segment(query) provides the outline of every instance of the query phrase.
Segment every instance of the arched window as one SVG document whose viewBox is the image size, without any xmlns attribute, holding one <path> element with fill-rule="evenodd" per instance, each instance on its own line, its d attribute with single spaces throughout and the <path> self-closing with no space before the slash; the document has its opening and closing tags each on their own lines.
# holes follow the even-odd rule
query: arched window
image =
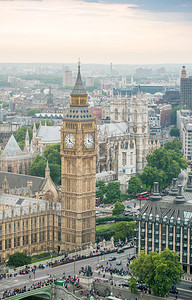
<svg viewBox="0 0 192 300">
<path fill-rule="evenodd" d="M 115 120 L 118 120 L 118 109 L 116 107 L 115 112 Z"/>
</svg>

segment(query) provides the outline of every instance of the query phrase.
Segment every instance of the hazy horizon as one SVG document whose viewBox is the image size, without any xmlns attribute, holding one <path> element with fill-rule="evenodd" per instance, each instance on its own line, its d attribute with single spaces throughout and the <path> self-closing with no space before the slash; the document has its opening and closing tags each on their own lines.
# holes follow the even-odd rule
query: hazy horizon
<svg viewBox="0 0 192 300">
<path fill-rule="evenodd" d="M 190 0 L 162 0 L 158 3 L 152 0 L 30 0 L 17 0 L 11 1 L 0 1 L 0 24 L 1 28 L 0 35 L 1 44 L 0 53 L 0 63 L 60 63 L 68 61 L 75 64 L 80 56 L 82 64 L 108 64 L 111 62 L 115 65 L 121 64 L 134 65 L 163 64 L 192 64 L 192 41 L 191 37 L 192 27 L 192 4 Z"/>
</svg>

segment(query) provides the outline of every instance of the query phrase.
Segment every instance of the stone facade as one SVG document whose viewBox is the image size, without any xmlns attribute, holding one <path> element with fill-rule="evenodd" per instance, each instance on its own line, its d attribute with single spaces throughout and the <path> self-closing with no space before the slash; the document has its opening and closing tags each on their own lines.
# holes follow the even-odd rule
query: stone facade
<svg viewBox="0 0 192 300">
<path fill-rule="evenodd" d="M 33 198 L 22 198 L 19 196 L 0 194 L 0 262 L 2 263 L 7 260 L 10 255 L 16 252 L 25 252 L 28 254 L 37 254 L 49 251 L 52 252 L 60 252 L 61 232 L 61 203 L 53 203 L 49 201 L 32 199 Z"/>
<path fill-rule="evenodd" d="M 28 131 L 27 131 L 25 143 L 25 147 L 24 151 L 21 150 L 13 135 L 11 136 L 2 153 L 0 156 L 0 170 L 4 172 L 9 172 L 21 174 L 29 174 L 29 169 L 36 155 L 31 150 L 30 152 L 29 144 L 29 140 Z"/>
<path fill-rule="evenodd" d="M 5 172 L 0 172 L 0 192 L 7 194 L 17 195 L 19 196 L 30 197 L 40 199 L 58 201 L 59 197 L 59 194 L 57 189 L 50 176 L 50 170 L 47 161 L 47 165 L 45 171 L 45 178 L 32 176 L 28 175 L 16 174 Z"/>
<path fill-rule="evenodd" d="M 0 175 L 1 191 L 0 196 L 0 261 L 3 262 L 7 260 L 10 255 L 18 251 L 32 255 L 47 252 L 64 253 L 69 250 L 83 248 L 95 242 L 95 201 L 96 179 L 96 147 L 97 143 L 96 126 L 95 120 L 89 111 L 87 101 L 87 95 L 82 84 L 79 65 L 77 81 L 71 96 L 71 103 L 69 111 L 65 114 L 61 131 L 61 159 L 62 163 L 61 174 L 62 179 L 60 197 L 50 177 L 50 171 L 47 163 L 45 173 L 45 178 L 1 172 Z M 24 153 L 36 153 L 38 146 L 37 132 L 34 124 L 33 133 L 33 138 L 30 145 L 27 131 Z M 12 135 L 11 140 L 4 153 L 10 157 L 16 155 L 22 158 L 23 153 Z M 45 136 L 49 136 L 45 128 L 46 133 Z"/>
<path fill-rule="evenodd" d="M 61 181 L 62 189 L 61 193 L 62 213 L 62 240 L 63 242 L 61 250 L 68 249 L 70 250 L 76 247 L 81 247 L 89 244 L 95 241 L 95 203 L 96 181 L 96 147 L 97 143 L 96 130 L 96 123 L 88 109 L 87 96 L 82 83 L 79 64 L 77 80 L 71 95 L 70 109 L 65 114 L 63 120 L 63 125 L 61 129 Z"/>
<path fill-rule="evenodd" d="M 117 99 L 111 102 L 111 109 L 110 113 L 111 119 L 110 124 L 97 125 L 98 146 L 97 149 L 97 174 L 105 172 L 116 172 L 116 178 L 120 183 L 122 192 L 126 192 L 128 185 L 128 181 L 131 177 L 136 175 L 137 173 L 141 173 L 146 164 L 146 157 L 148 153 L 152 153 L 156 149 L 160 147 L 159 141 L 154 138 L 149 136 L 148 121 L 148 105 L 147 98 L 145 98 L 138 92 L 137 96 L 124 99 Z"/>
</svg>

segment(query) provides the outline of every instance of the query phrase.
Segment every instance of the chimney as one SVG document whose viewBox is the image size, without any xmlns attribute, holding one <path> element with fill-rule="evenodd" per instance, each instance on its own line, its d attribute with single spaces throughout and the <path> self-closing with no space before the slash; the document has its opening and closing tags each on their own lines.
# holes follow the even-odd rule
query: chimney
<svg viewBox="0 0 192 300">
<path fill-rule="evenodd" d="M 174 203 L 178 203 L 182 204 L 182 203 L 186 202 L 186 201 L 183 195 L 183 186 L 182 185 L 178 185 L 178 192 L 176 198 L 175 197 Z"/>
<path fill-rule="evenodd" d="M 177 178 L 173 178 L 172 183 L 172 187 L 170 191 L 169 190 L 169 195 L 175 195 L 176 197 L 177 193 Z"/>
<path fill-rule="evenodd" d="M 156 201 L 161 200 L 162 197 L 161 196 L 159 192 L 159 182 L 154 182 L 154 191 L 152 195 L 150 197 L 151 202 L 152 201 Z"/>
</svg>

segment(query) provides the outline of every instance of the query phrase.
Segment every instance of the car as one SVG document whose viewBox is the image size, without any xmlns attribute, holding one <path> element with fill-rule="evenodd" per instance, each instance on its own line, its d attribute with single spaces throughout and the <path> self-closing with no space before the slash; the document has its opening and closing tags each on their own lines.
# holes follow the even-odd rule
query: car
<svg viewBox="0 0 192 300">
<path fill-rule="evenodd" d="M 168 292 L 174 294 L 178 294 L 178 290 L 176 286 L 172 286 L 172 289 Z"/>
<path fill-rule="evenodd" d="M 117 261 L 116 264 L 117 265 L 121 265 L 121 261 Z"/>
<path fill-rule="evenodd" d="M 138 282 L 137 287 L 139 290 L 144 290 L 146 287 L 147 286 L 143 283 L 139 283 Z"/>
<path fill-rule="evenodd" d="M 119 249 L 118 247 L 117 252 L 118 253 L 124 253 L 124 250 L 123 249 Z"/>
<path fill-rule="evenodd" d="M 128 282 L 124 282 L 126 283 L 122 283 L 121 286 L 124 287 L 129 287 L 130 285 L 130 283 Z"/>
<path fill-rule="evenodd" d="M 132 256 L 128 257 L 128 260 L 132 260 L 136 258 L 133 254 Z"/>
<path fill-rule="evenodd" d="M 116 257 L 111 257 L 110 256 L 109 261 L 115 261 L 116 259 Z"/>
</svg>

